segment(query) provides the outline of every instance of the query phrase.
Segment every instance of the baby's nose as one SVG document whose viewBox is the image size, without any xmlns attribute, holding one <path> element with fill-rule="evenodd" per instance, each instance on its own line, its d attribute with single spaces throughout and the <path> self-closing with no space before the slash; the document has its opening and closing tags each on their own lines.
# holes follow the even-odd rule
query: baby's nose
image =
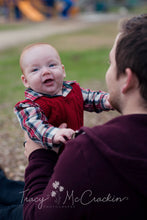
<svg viewBox="0 0 147 220">
<path fill-rule="evenodd" d="M 42 73 L 42 75 L 46 75 L 50 74 L 50 71 L 48 67 L 44 67 Z"/>
</svg>

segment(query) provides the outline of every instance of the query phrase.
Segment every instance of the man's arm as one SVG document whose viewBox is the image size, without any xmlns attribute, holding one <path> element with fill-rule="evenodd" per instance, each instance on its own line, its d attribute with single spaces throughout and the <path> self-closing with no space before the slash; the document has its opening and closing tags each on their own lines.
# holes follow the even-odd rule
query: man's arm
<svg viewBox="0 0 147 220">
<path fill-rule="evenodd" d="M 24 220 L 34 220 L 49 219 L 53 220 L 58 218 L 66 220 L 73 219 L 81 219 L 86 212 L 86 207 L 81 206 L 80 202 L 76 203 L 74 197 L 80 197 L 82 193 L 89 187 L 87 183 L 89 180 L 87 172 L 87 168 L 82 164 L 86 164 L 85 159 L 81 151 L 77 145 L 76 149 L 73 153 L 75 146 L 74 142 L 67 144 L 66 148 L 62 154 L 61 154 L 59 160 L 57 154 L 51 150 L 45 151 L 44 149 L 34 150 L 29 157 L 29 164 L 26 170 L 25 175 L 24 203 Z M 36 144 L 33 142 L 27 142 L 26 147 L 30 148 L 30 144 Z M 79 167 L 79 169 L 76 168 Z"/>
</svg>

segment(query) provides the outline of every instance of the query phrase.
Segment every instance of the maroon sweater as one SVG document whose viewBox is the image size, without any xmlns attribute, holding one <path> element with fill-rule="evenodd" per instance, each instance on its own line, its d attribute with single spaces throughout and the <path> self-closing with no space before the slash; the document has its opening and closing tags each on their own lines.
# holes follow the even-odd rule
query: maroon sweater
<svg viewBox="0 0 147 220">
<path fill-rule="evenodd" d="M 81 128 L 86 133 L 80 135 L 74 140 L 68 142 L 65 149 L 58 159 L 58 154 L 51 151 L 42 149 L 34 151 L 30 156 L 29 160 L 29 164 L 26 170 L 25 177 L 24 215 L 24 220 L 55 220 L 59 219 L 66 220 L 100 219 L 103 220 L 112 219 L 119 220 L 142 219 L 147 219 L 147 134 L 147 115 L 135 115 L 122 116 L 112 120 L 104 125 L 91 128 Z"/>
</svg>

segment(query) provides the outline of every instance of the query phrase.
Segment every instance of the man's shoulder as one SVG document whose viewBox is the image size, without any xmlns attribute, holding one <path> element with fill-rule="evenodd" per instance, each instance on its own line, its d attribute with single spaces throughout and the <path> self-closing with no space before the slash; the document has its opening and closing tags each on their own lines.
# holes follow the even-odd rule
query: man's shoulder
<svg viewBox="0 0 147 220">
<path fill-rule="evenodd" d="M 111 133 L 115 131 L 115 129 L 118 133 L 119 127 L 121 130 L 121 125 L 123 122 L 123 118 L 124 120 L 123 116 L 119 116 L 101 125 L 98 125 L 91 128 L 87 127 L 82 127 L 79 133 L 79 135 L 83 133 L 84 135 L 84 133 L 88 135 L 93 135 L 91 134 L 95 135 L 94 134 L 98 137 L 99 135 L 99 138 L 101 134 L 105 136 L 106 136 Z"/>
<path fill-rule="evenodd" d="M 126 134 L 126 136 L 130 134 L 129 130 L 133 127 L 135 128 L 133 129 L 137 129 L 137 124 L 139 127 L 139 123 L 135 122 L 134 124 L 134 116 L 128 115 L 130 116 L 119 116 L 109 121 L 102 125 L 95 126 L 91 128 L 87 127 L 82 127 L 78 133 L 75 135 L 77 136 L 76 139 L 78 144 L 80 144 L 92 142 L 97 142 L 101 141 L 105 142 L 114 141 L 114 142 L 119 139 L 119 140 L 123 139 Z"/>
<path fill-rule="evenodd" d="M 81 128 L 81 133 L 83 132 L 84 133 L 83 138 L 80 134 L 77 139 L 78 139 L 79 145 L 83 145 L 82 143 L 87 146 L 91 143 L 93 143 L 93 146 L 103 145 L 107 145 L 112 146 L 112 148 L 117 144 L 122 145 L 130 143 L 130 142 L 127 141 L 131 139 L 131 143 L 131 144 L 135 144 L 138 140 L 142 141 L 143 138 L 145 143 L 146 142 L 146 138 L 147 126 L 146 127 L 147 121 L 147 113 L 146 115 L 138 114 L 133 114 L 131 115 L 119 116 L 113 119 L 102 125 L 96 126 L 92 128 L 84 127 Z"/>
</svg>

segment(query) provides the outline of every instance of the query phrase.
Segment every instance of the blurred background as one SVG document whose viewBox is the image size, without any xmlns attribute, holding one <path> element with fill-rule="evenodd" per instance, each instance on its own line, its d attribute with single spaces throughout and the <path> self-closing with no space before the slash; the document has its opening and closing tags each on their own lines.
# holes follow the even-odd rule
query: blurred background
<svg viewBox="0 0 147 220">
<path fill-rule="evenodd" d="M 65 66 L 67 76 L 66 80 L 75 80 L 80 83 L 81 87 L 107 91 L 105 80 L 105 74 L 109 66 L 108 61 L 109 52 L 112 46 L 115 37 L 118 32 L 118 25 L 121 19 L 143 13 L 147 13 L 147 1 L 143 0 L 63 0 L 0 0 L 0 164 L 4 169 L 8 177 L 15 180 L 24 180 L 24 171 L 27 164 L 27 161 L 24 155 L 23 143 L 24 139 L 23 134 L 16 117 L 13 112 L 14 105 L 19 101 L 24 99 L 24 87 L 20 79 L 21 73 L 19 65 L 19 57 L 23 47 L 30 43 L 39 42 L 46 42 L 53 45 L 59 52 L 62 62 Z M 118 115 L 120 115 L 114 111 L 97 114 L 93 113 L 85 113 L 84 118 L 84 124 L 89 127 L 101 124 Z"/>
<path fill-rule="evenodd" d="M 49 17 L 59 16 L 66 17 L 72 16 L 80 12 L 115 12 L 126 13 L 134 10 L 137 8 L 140 10 L 147 6 L 146 5 L 146 0 L 104 0 L 106 1 L 100 0 L 0 0 L 0 9 L 1 21 L 6 20 L 12 21 L 13 20 L 21 20 L 26 18 L 32 21 L 42 21 Z"/>
</svg>

